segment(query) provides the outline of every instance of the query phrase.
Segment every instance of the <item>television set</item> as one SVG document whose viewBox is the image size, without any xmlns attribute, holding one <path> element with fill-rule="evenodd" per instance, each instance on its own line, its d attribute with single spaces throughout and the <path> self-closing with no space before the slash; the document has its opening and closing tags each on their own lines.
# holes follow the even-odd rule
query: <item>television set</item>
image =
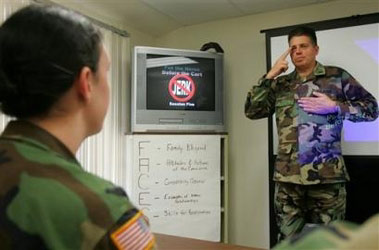
<svg viewBox="0 0 379 250">
<path fill-rule="evenodd" d="M 133 51 L 132 68 L 132 78 L 131 133 L 165 132 L 205 132 L 216 133 L 225 132 L 223 100 L 223 54 L 214 52 L 161 48 L 140 46 L 136 46 Z"/>
</svg>

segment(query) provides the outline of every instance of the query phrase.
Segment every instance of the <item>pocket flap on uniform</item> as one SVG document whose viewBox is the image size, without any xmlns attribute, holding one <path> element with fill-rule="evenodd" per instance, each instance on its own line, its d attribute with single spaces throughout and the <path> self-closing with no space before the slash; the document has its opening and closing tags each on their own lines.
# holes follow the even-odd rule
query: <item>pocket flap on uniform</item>
<svg viewBox="0 0 379 250">
<path fill-rule="evenodd" d="M 275 106 L 276 104 L 276 107 L 289 106 L 294 104 L 294 99 L 289 99 L 283 98 L 281 99 L 277 99 Z"/>
</svg>

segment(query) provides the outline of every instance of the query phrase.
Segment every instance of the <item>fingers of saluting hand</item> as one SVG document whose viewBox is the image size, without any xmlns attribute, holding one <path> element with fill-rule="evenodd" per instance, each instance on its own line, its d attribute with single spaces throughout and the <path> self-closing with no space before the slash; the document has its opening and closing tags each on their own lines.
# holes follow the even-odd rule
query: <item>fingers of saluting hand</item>
<svg viewBox="0 0 379 250">
<path fill-rule="evenodd" d="M 281 69 L 281 73 L 287 71 L 288 67 L 288 62 L 287 61 L 283 61 L 281 62 L 280 63 L 279 68 Z"/>
<path fill-rule="evenodd" d="M 290 52 L 290 48 L 289 48 L 279 57 L 278 61 L 278 65 L 279 64 L 282 71 L 283 72 L 285 72 L 288 68 L 288 63 L 286 59 Z"/>
<path fill-rule="evenodd" d="M 288 62 L 286 60 L 287 56 L 289 55 L 290 49 L 288 49 L 277 59 L 276 64 L 280 64 L 288 66 Z"/>
<path fill-rule="evenodd" d="M 291 50 L 291 48 L 288 48 L 279 58 L 279 59 L 284 60 L 286 59 L 289 54 Z"/>
<path fill-rule="evenodd" d="M 287 57 L 290 51 L 290 49 L 287 49 L 277 60 L 274 65 L 268 73 L 267 72 L 266 78 L 270 79 L 274 78 L 280 74 L 288 70 L 288 62 L 286 61 L 286 57 Z"/>
</svg>

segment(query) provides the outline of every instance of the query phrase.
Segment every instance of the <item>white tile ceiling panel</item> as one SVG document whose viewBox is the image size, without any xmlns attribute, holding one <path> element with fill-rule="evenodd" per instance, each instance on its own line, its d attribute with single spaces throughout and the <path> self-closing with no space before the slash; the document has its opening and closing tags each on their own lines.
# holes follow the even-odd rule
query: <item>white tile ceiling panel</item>
<svg viewBox="0 0 379 250">
<path fill-rule="evenodd" d="M 135 28 L 141 31 L 155 36 L 159 36 L 174 30 L 183 26 L 192 25 L 217 20 L 283 9 L 297 7 L 335 0 L 52 0 L 56 2 L 67 3 L 74 3 L 99 14 L 125 23 L 129 27 Z"/>
<path fill-rule="evenodd" d="M 244 13 L 237 8 L 230 2 L 227 0 L 158 0 L 141 0 L 146 4 L 159 11 L 163 14 L 168 15 L 182 25 L 191 25 L 210 21 L 220 19 L 220 17 L 225 18 L 229 18 L 243 15 Z"/>
<path fill-rule="evenodd" d="M 324 2 L 330 1 L 332 0 L 228 0 L 245 15 L 260 13 L 265 12 L 278 10 L 282 9 L 298 7 Z"/>
<path fill-rule="evenodd" d="M 71 1 L 77 1 L 82 7 L 96 12 L 100 15 L 104 15 L 122 22 L 126 23 L 128 27 L 132 27 L 146 33 L 158 36 L 181 27 L 182 25 L 172 18 L 158 11 L 140 0 L 59 0 L 64 2 Z"/>
</svg>

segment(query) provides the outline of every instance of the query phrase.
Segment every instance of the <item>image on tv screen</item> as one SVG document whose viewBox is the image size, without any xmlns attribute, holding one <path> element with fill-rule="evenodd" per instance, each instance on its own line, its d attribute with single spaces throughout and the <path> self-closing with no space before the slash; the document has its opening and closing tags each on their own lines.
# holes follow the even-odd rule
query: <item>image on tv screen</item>
<svg viewBox="0 0 379 250">
<path fill-rule="evenodd" d="M 146 74 L 147 88 L 147 109 L 154 110 L 184 110 L 211 111 L 215 111 L 215 63 L 214 59 L 208 58 L 204 58 L 158 55 L 147 54 Z"/>
</svg>

